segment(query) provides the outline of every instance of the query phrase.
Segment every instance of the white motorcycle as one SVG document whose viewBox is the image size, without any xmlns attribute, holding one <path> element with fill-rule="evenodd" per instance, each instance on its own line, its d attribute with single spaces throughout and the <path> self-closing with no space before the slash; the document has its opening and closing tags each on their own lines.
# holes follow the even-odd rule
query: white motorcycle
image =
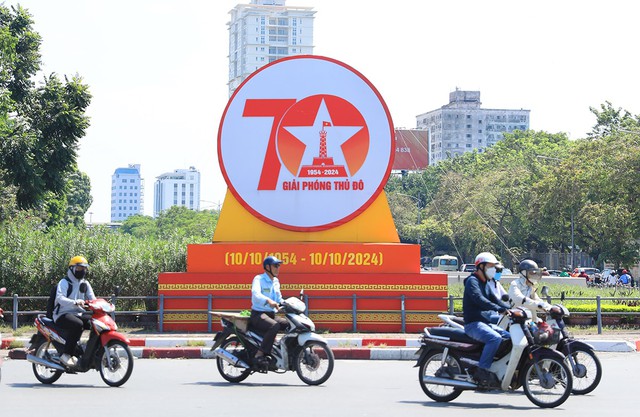
<svg viewBox="0 0 640 417">
<path fill-rule="evenodd" d="M 564 403 L 571 393 L 573 382 L 570 370 L 565 361 L 565 357 L 557 351 L 547 348 L 543 344 L 555 342 L 545 333 L 531 330 L 531 312 L 525 309 L 514 309 L 500 319 L 510 322 L 506 326 L 509 330 L 510 338 L 503 341 L 489 370 L 497 376 L 497 385 L 490 387 L 483 387 L 477 384 L 472 376 L 476 368 L 484 345 L 471 338 L 459 327 L 441 327 L 425 328 L 422 335 L 418 361 L 415 366 L 419 368 L 419 382 L 426 395 L 438 402 L 448 402 L 454 400 L 465 390 L 488 390 L 514 391 L 522 387 L 529 400 L 536 405 L 543 408 L 556 407 Z"/>
<path fill-rule="evenodd" d="M 559 312 L 550 312 L 545 319 L 546 322 L 556 334 L 552 337 L 558 342 L 551 344 L 547 347 L 557 350 L 565 356 L 565 361 L 571 370 L 573 378 L 573 383 L 572 394 L 577 395 L 583 395 L 592 392 L 598 385 L 602 376 L 602 367 L 593 347 L 587 343 L 577 340 L 571 336 L 566 327 L 563 318 L 570 315 L 569 311 L 562 304 L 556 304 L 553 306 L 558 307 Z M 438 317 L 442 320 L 445 325 L 453 328 L 464 329 L 464 320 L 458 316 L 446 314 L 439 314 Z M 502 320 L 499 324 L 501 328 L 507 330 L 508 321 Z M 548 293 L 548 287 L 544 286 L 541 291 L 541 294 L 546 297 Z"/>
<path fill-rule="evenodd" d="M 331 375 L 334 367 L 334 356 L 325 339 L 315 333 L 315 326 L 311 319 L 304 314 L 306 307 L 303 301 L 295 297 L 289 297 L 279 305 L 289 324 L 285 333 L 273 346 L 271 354 L 272 360 L 267 364 L 255 360 L 255 355 L 259 350 L 263 339 L 263 335 L 249 326 L 249 318 L 236 313 L 214 312 L 209 313 L 220 318 L 223 330 L 217 333 L 214 339 L 214 344 L 211 349 L 216 356 L 217 367 L 220 374 L 225 380 L 234 383 L 239 383 L 255 372 L 266 373 L 270 371 L 278 373 L 295 370 L 299 378 L 308 385 L 318 385 L 326 382 Z"/>
</svg>

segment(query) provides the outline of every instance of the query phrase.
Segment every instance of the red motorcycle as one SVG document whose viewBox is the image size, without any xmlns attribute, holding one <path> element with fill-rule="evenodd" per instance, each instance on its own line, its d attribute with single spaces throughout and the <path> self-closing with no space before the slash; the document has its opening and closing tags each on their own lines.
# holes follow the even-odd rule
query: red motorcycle
<svg viewBox="0 0 640 417">
<path fill-rule="evenodd" d="M 91 332 L 87 343 L 78 342 L 74 355 L 79 359 L 75 366 L 67 367 L 58 359 L 63 351 L 65 343 L 65 330 L 58 327 L 53 320 L 48 318 L 44 315 L 39 315 L 34 322 L 38 332 L 31 337 L 31 344 L 26 359 L 32 363 L 34 374 L 39 381 L 45 384 L 51 384 L 58 380 L 63 373 L 73 374 L 86 372 L 92 369 L 99 370 L 101 377 L 106 384 L 113 387 L 122 386 L 129 378 L 133 369 L 133 356 L 129 346 L 129 339 L 117 331 L 117 326 L 110 314 L 115 311 L 114 305 L 109 301 L 101 299 L 87 301 L 86 306 L 91 314 L 88 325 Z"/>
</svg>

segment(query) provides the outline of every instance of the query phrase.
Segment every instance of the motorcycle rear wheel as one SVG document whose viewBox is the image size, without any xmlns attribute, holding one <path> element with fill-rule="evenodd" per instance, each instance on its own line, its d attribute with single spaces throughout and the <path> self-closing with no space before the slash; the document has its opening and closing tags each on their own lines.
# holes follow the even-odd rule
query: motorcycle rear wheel
<svg viewBox="0 0 640 417">
<path fill-rule="evenodd" d="M 577 369 L 572 369 L 573 381 L 573 386 L 572 393 L 575 395 L 583 395 L 592 392 L 598 385 L 602 376 L 602 367 L 597 355 L 591 350 L 575 349 L 570 353 Z M 568 358 L 564 359 L 570 369 L 572 368 Z"/>
<path fill-rule="evenodd" d="M 39 364 L 33 363 L 32 366 L 33 372 L 38 381 L 44 384 L 52 384 L 59 379 L 63 372 Z M 48 361 L 52 361 L 52 358 L 59 356 L 56 350 L 48 341 L 43 339 L 34 349 L 34 356 Z"/>
<path fill-rule="evenodd" d="M 523 390 L 530 401 L 541 408 L 554 408 L 564 403 L 571 393 L 573 379 L 571 375 L 571 371 L 565 362 L 554 357 L 542 355 L 536 362 L 527 363 L 522 370 L 523 377 L 522 382 Z M 542 372 L 539 376 L 536 368 L 536 364 Z"/>
<path fill-rule="evenodd" d="M 431 351 L 425 358 L 419 368 L 419 373 L 418 378 L 422 389 L 426 395 L 435 401 L 440 402 L 450 402 L 459 396 L 462 392 L 462 390 L 450 386 L 430 384 L 424 382 L 424 376 L 439 377 L 443 370 L 442 363 L 443 355 L 443 351 Z M 457 374 L 462 374 L 462 368 L 458 358 L 448 353 L 446 361 L 447 368 Z"/>
<path fill-rule="evenodd" d="M 219 357 L 217 357 L 216 362 L 217 368 L 221 376 L 227 381 L 233 383 L 239 383 L 246 379 L 251 373 L 251 369 L 247 369 L 239 367 L 236 367 Z M 241 359 L 246 357 L 246 350 L 237 337 L 232 337 L 222 342 L 220 348 Z"/>
<path fill-rule="evenodd" d="M 134 361 L 132 353 L 129 347 L 125 342 L 118 340 L 112 340 L 107 344 L 102 352 L 99 369 L 101 377 L 106 384 L 113 387 L 117 387 L 123 385 L 130 377 L 132 373 Z M 108 350 L 109 355 L 106 354 Z"/>
<path fill-rule="evenodd" d="M 309 385 L 319 385 L 327 381 L 331 375 L 334 367 L 335 358 L 333 353 L 329 347 L 324 343 L 316 341 L 309 341 L 302 348 L 297 351 L 295 358 L 295 367 L 298 377 L 305 383 Z"/>
</svg>

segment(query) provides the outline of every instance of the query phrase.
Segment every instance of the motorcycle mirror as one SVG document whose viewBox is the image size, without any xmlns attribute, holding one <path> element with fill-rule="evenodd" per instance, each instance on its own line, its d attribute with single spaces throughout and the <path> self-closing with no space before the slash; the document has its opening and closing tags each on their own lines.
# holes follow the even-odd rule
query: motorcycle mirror
<svg viewBox="0 0 640 417">
<path fill-rule="evenodd" d="M 300 290 L 299 299 L 303 301 L 304 299 L 304 289 L 302 289 Z"/>
<path fill-rule="evenodd" d="M 565 291 L 562 291 L 561 294 L 561 301 L 564 302 L 565 298 Z"/>
<path fill-rule="evenodd" d="M 114 295 L 116 296 L 120 296 L 119 295 L 121 291 L 121 287 L 120 286 L 116 286 L 114 291 Z"/>
<path fill-rule="evenodd" d="M 501 300 L 506 302 L 510 300 L 508 295 L 507 294 L 503 294 L 501 297 Z"/>
<path fill-rule="evenodd" d="M 541 291 L 541 295 L 545 297 L 548 297 L 549 295 L 549 289 L 546 285 L 542 287 Z"/>
</svg>

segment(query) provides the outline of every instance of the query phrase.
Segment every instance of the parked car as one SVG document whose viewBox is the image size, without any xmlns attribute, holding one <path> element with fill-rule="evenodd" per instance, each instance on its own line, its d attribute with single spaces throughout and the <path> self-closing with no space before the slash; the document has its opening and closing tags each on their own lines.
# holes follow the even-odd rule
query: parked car
<svg viewBox="0 0 640 417">
<path fill-rule="evenodd" d="M 547 270 L 550 276 L 561 276 L 559 275 L 563 272 L 560 270 Z"/>
<path fill-rule="evenodd" d="M 463 272 L 467 272 L 471 273 L 475 271 L 475 264 L 462 264 L 460 268 L 460 271 Z"/>
</svg>

